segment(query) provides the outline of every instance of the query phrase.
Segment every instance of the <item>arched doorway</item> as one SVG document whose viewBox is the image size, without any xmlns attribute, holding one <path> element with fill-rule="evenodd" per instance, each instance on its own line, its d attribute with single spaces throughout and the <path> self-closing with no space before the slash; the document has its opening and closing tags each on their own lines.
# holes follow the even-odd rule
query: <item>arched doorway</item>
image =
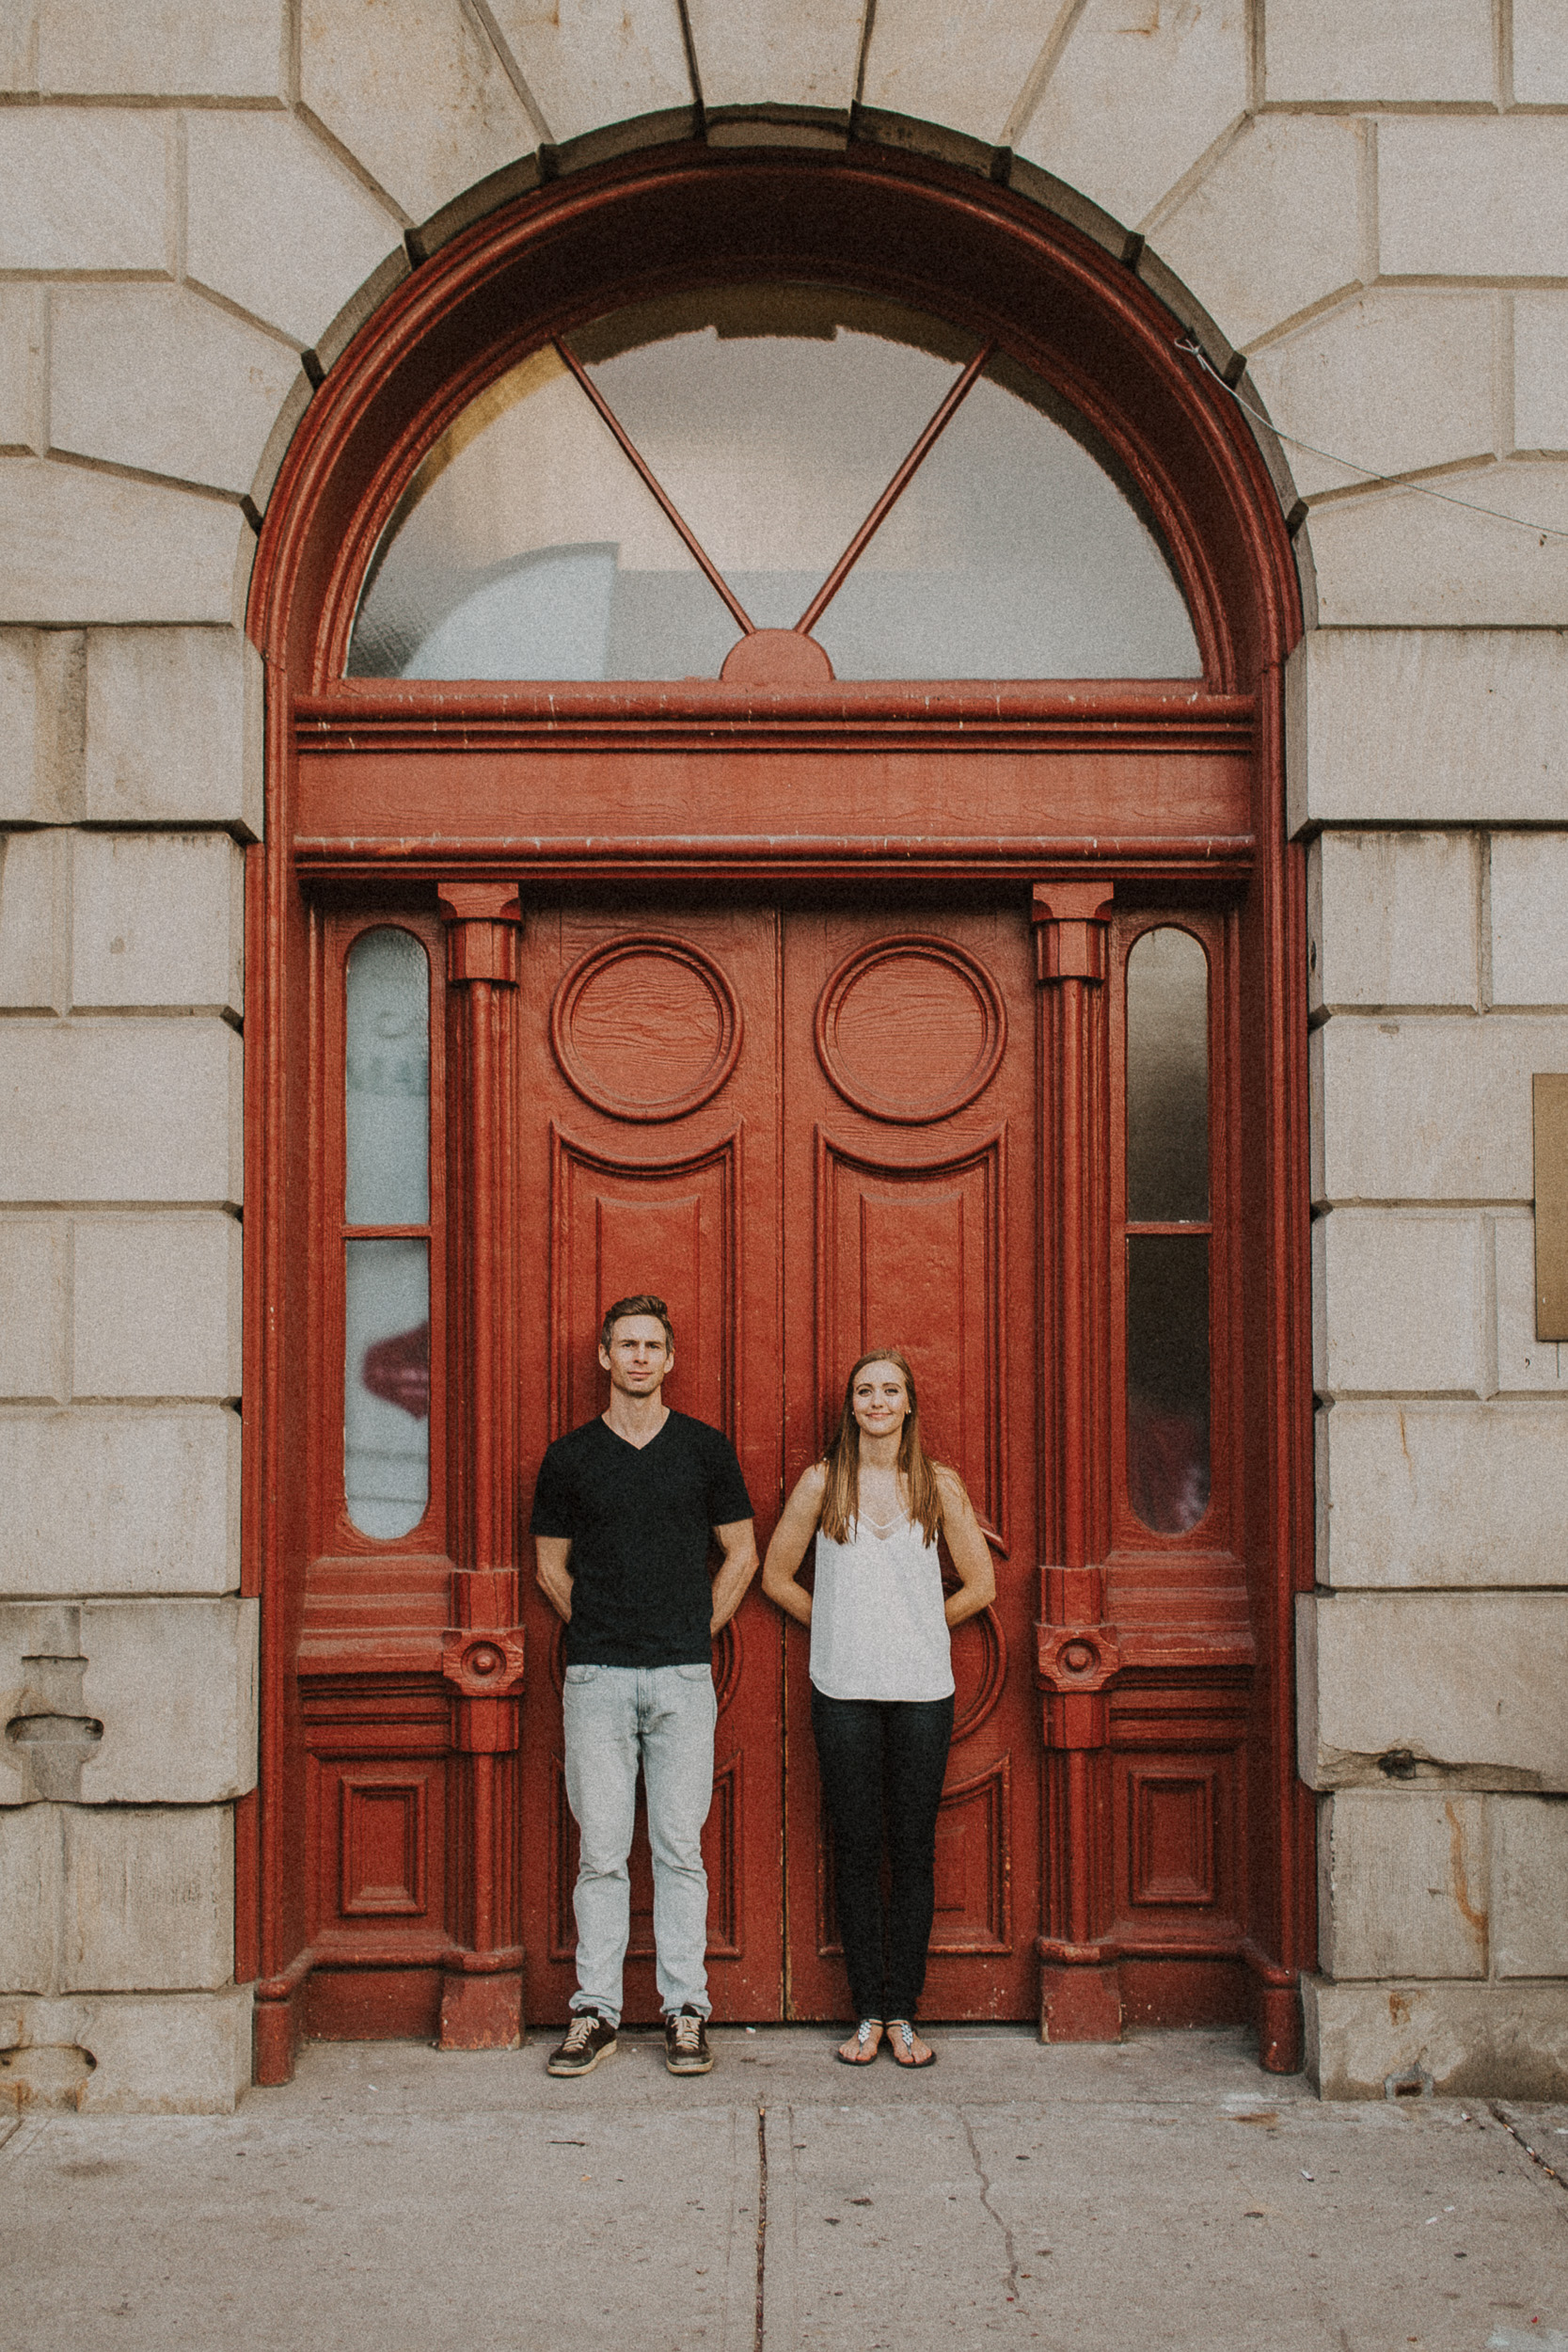
<svg viewBox="0 0 1568 2352">
<path fill-rule="evenodd" d="M 1184 370 L 1168 316 L 1084 237 L 1011 196 L 935 166 L 667 151 L 548 190 L 460 237 L 394 296 L 339 365 L 293 451 L 261 550 L 251 625 L 269 660 L 270 828 L 253 898 L 250 1242 L 252 1570 L 265 1597 L 263 1776 L 240 1885 L 256 1953 L 262 2078 L 286 2067 L 294 2032 L 430 2032 L 468 2047 L 562 2012 L 573 1858 L 558 1770 L 558 1653 L 517 1534 L 543 1444 L 597 1408 L 591 1334 L 607 1297 L 653 1283 L 676 1311 L 682 1402 L 736 1437 L 766 1534 L 783 1489 L 815 1451 L 844 1366 L 868 1338 L 899 1338 L 942 1400 L 935 1442 L 962 1466 L 998 1556 L 998 1605 L 959 1645 L 960 1724 L 944 1809 L 931 2013 L 1036 2017 L 1058 2039 L 1115 2032 L 1122 2021 L 1258 2016 L 1267 2063 L 1293 2063 L 1310 1887 L 1289 1710 L 1291 1601 L 1308 1549 L 1300 880 L 1282 840 L 1278 670 L 1297 620 L 1287 545 L 1257 450 Z M 721 2016 L 832 2015 L 841 2001 L 797 1647 L 755 1594 L 722 1646 L 710 1931 Z"/>
</svg>

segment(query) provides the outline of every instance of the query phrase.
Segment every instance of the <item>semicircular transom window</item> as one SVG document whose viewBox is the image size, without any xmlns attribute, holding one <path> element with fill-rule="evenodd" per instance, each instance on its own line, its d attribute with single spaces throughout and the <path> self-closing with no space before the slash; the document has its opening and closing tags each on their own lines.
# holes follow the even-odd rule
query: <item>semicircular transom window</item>
<svg viewBox="0 0 1568 2352">
<path fill-rule="evenodd" d="M 1185 601 L 1138 492 L 1102 439 L 1046 382 L 994 346 L 930 314 L 837 288 L 776 285 L 712 290 L 619 310 L 542 347 L 477 395 L 425 456 L 387 528 L 370 567 L 352 635 L 349 675 L 422 678 L 626 680 L 717 677 L 743 639 L 791 631 L 806 666 L 845 679 L 1196 677 L 1202 662 Z"/>
</svg>

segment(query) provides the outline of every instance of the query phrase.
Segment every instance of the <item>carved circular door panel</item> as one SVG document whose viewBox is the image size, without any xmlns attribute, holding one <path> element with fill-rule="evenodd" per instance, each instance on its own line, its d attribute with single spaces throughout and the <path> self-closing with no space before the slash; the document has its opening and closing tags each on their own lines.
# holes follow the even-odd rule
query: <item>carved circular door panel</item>
<svg viewBox="0 0 1568 2352">
<path fill-rule="evenodd" d="M 994 1075 L 1006 1043 L 1006 1009 L 1000 992 L 983 966 L 950 943 L 937 938 L 911 936 L 884 939 L 853 954 L 832 974 L 818 1003 L 816 1025 L 816 1050 L 824 1071 L 836 1090 L 855 1107 L 881 1120 L 917 1125 L 948 1117 L 974 1099 Z"/>
<path fill-rule="evenodd" d="M 734 1068 L 742 1038 L 741 1006 L 726 977 L 708 958 L 680 941 L 655 934 L 624 937 L 585 956 L 563 978 L 551 1009 L 551 1043 L 562 1073 L 582 1099 L 617 1119 L 647 1122 L 677 1119 L 698 1108 L 719 1090 Z"/>
</svg>

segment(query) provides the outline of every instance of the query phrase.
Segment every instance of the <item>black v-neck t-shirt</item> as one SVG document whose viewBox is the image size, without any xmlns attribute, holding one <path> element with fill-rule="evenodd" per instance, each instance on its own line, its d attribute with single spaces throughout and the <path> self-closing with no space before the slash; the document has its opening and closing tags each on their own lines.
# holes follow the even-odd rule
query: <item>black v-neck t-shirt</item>
<svg viewBox="0 0 1568 2352">
<path fill-rule="evenodd" d="M 752 1518 L 752 1506 L 736 1454 L 724 1435 L 703 1422 L 671 1409 L 661 1431 L 642 1448 L 634 1447 L 597 1418 L 550 1444 L 540 1469 L 530 1524 L 531 1534 L 571 1539 L 572 1614 L 566 1628 L 566 1663 L 648 1668 L 709 1661 L 712 1598 L 708 1563 L 711 1528 Z"/>
</svg>

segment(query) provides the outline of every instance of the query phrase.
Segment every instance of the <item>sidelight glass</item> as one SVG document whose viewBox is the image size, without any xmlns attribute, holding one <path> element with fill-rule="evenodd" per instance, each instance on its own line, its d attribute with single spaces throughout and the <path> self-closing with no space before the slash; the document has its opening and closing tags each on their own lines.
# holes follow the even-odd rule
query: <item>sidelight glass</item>
<svg viewBox="0 0 1568 2352">
<path fill-rule="evenodd" d="M 910 308 L 838 288 L 776 285 L 713 289 L 614 312 L 534 353 L 477 396 L 425 457 L 382 538 L 363 591 L 347 665 L 352 675 L 494 678 L 714 678 L 743 628 L 795 628 L 981 345 L 973 332 Z M 1095 432 L 1041 378 L 994 350 L 812 630 L 842 677 L 1199 675 L 1201 663 L 1185 604 L 1137 490 Z"/>
<path fill-rule="evenodd" d="M 1127 1234 L 1126 1265 L 1127 1469 L 1130 1499 L 1140 1520 L 1156 1533 L 1177 1535 L 1198 1524 L 1208 1509 L 1211 1480 L 1210 1415 L 1208 961 L 1199 941 L 1175 927 L 1161 927 L 1139 937 L 1128 956 L 1126 1011 Z"/>
<path fill-rule="evenodd" d="M 363 1534 L 385 1541 L 409 1534 L 424 1514 L 429 1492 L 430 1332 L 430 970 L 424 946 L 401 927 L 381 926 L 360 934 L 350 950 L 345 972 L 345 1184 L 344 1486 L 348 1518 Z M 388 1228 L 424 1227 L 423 1235 L 388 1234 Z"/>
</svg>

